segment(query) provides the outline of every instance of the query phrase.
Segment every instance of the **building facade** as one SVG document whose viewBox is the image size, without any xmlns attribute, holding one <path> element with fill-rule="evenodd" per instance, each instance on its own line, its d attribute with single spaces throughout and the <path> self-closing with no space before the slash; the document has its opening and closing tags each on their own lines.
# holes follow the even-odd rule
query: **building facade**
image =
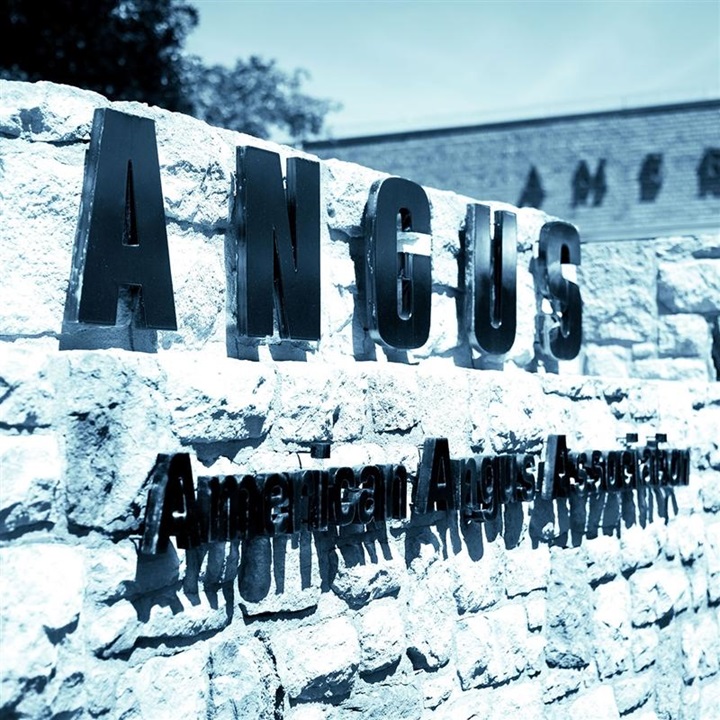
<svg viewBox="0 0 720 720">
<path fill-rule="evenodd" d="M 324 159 L 333 157 L 404 177 L 409 177 L 424 185 L 451 190 L 478 198 L 538 208 L 578 225 L 583 242 L 606 241 L 709 233 L 720 228 L 720 99 L 677 104 L 460 127 L 369 136 L 307 143 L 306 149 Z"/>
</svg>

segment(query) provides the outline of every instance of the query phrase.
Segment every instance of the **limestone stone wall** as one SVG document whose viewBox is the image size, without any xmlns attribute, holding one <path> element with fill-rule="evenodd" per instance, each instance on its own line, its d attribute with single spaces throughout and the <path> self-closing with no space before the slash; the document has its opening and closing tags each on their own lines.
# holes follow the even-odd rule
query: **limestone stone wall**
<svg viewBox="0 0 720 720">
<path fill-rule="evenodd" d="M 429 345 L 410 355 L 387 354 L 371 344 L 357 315 L 355 269 L 364 203 L 378 173 L 337 161 L 322 164 L 323 336 L 319 343 L 247 342 L 235 334 L 225 265 L 236 145 L 253 143 L 287 155 L 295 152 L 145 106 L 119 102 L 112 107 L 156 120 L 179 330 L 141 331 L 122 319 L 117 328 L 77 327 L 63 319 L 92 113 L 108 101 L 92 93 L 46 84 L 1 83 L 0 88 L 0 268 L 0 718 L 257 718 L 299 720 L 326 718 L 708 718 L 720 702 L 720 385 L 703 377 L 672 381 L 529 372 L 535 361 L 532 331 L 537 300 L 529 268 L 544 214 L 519 210 L 519 338 L 503 370 L 481 369 L 458 329 L 458 234 L 468 199 L 429 189 L 433 216 L 433 321 Z M 137 552 L 151 472 L 157 453 L 189 452 L 196 475 L 293 470 L 303 467 L 403 463 L 414 473 L 425 437 L 448 437 L 452 456 L 543 451 L 548 433 L 566 433 L 571 448 L 617 448 L 628 431 L 651 436 L 666 431 L 670 446 L 691 448 L 692 467 L 689 487 L 507 505 L 495 521 L 465 524 L 456 513 L 440 512 L 370 527 L 212 545 L 145 558 Z M 307 449 L 316 441 L 331 442 L 330 460 L 312 460 Z M 590 323 L 595 285 L 581 279 Z M 603 273 L 604 259 L 583 258 Z"/>
</svg>

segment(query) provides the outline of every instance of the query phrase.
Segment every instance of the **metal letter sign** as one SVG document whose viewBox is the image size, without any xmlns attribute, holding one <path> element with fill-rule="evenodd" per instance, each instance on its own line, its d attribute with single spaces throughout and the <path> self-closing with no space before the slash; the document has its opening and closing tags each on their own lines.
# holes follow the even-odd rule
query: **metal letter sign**
<svg viewBox="0 0 720 720">
<path fill-rule="evenodd" d="M 466 280 L 467 286 L 465 311 L 468 324 L 468 335 L 470 343 L 477 349 L 492 354 L 500 355 L 508 352 L 514 343 L 516 332 L 516 294 L 517 230 L 516 217 L 513 213 L 502 211 L 496 212 L 494 223 L 489 206 L 470 204 L 467 208 L 465 236 Z"/>
<path fill-rule="evenodd" d="M 140 287 L 142 312 L 146 328 L 177 330 L 159 165 L 153 121 L 107 109 L 95 110 L 85 177 L 73 280 L 76 287 L 78 275 L 82 274 L 82 280 L 79 305 L 70 309 L 70 320 L 105 325 L 115 325 L 119 287 Z"/>
<path fill-rule="evenodd" d="M 577 229 L 572 225 L 562 222 L 549 222 L 542 227 L 539 240 L 538 266 L 540 279 L 540 288 L 543 295 L 552 305 L 552 315 L 538 315 L 540 341 L 544 350 L 560 361 L 574 359 L 579 353 L 582 337 L 582 303 L 580 291 L 577 285 L 564 277 L 562 273 L 562 264 L 571 264 L 580 265 L 581 256 L 580 241 Z"/>
<path fill-rule="evenodd" d="M 374 183 L 371 188 L 364 219 L 365 234 L 367 314 L 370 334 L 373 340 L 398 349 L 411 349 L 420 347 L 429 339 L 431 304 L 431 265 L 429 236 L 431 231 L 429 202 L 423 188 L 407 179 L 392 177 Z"/>
<path fill-rule="evenodd" d="M 253 147 L 237 147 L 238 201 L 235 205 L 234 222 L 238 235 L 238 286 L 237 291 L 238 329 L 243 334 L 257 338 L 273 335 L 273 296 L 278 319 L 280 337 L 307 340 L 320 340 L 320 188 L 319 163 L 296 157 L 287 159 L 287 197 L 284 189 L 279 154 Z"/>
</svg>

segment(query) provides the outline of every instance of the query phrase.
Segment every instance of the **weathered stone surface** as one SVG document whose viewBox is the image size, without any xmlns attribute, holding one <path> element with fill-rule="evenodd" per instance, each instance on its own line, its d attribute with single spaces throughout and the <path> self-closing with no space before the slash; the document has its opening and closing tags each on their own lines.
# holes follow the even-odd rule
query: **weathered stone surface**
<svg viewBox="0 0 720 720">
<path fill-rule="evenodd" d="M 620 541 L 623 571 L 632 571 L 642 567 L 648 567 L 653 563 L 660 553 L 660 544 L 656 524 L 650 524 L 645 527 L 635 525 L 622 531 Z"/>
<path fill-rule="evenodd" d="M 700 259 L 672 262 L 661 262 L 658 271 L 658 302 L 671 313 L 690 313 L 713 314 L 720 312 L 720 263 L 715 259 Z"/>
<path fill-rule="evenodd" d="M 655 338 L 657 330 L 656 319 L 657 314 L 655 258 L 654 248 L 645 243 L 633 242 L 599 244 L 583 246 L 583 261 L 577 270 L 583 301 L 583 337 L 585 342 L 605 344 L 609 341 L 644 342 Z M 598 266 L 604 268 L 602 273 L 597 271 Z M 643 267 L 643 272 L 638 272 L 637 267 Z"/>
<path fill-rule="evenodd" d="M 574 669 L 548 668 L 542 673 L 543 683 L 543 703 L 549 704 L 578 692 L 581 687 L 586 676 L 586 670 Z"/>
<path fill-rule="evenodd" d="M 0 533 L 9 533 L 41 523 L 55 523 L 59 515 L 57 500 L 62 465 L 57 440 L 54 435 L 30 435 L 20 436 L 0 437 Z"/>
<path fill-rule="evenodd" d="M 620 542 L 615 535 L 599 535 L 585 543 L 585 547 L 588 569 L 589 580 L 595 584 L 613 579 L 621 572 Z"/>
<path fill-rule="evenodd" d="M 369 673 L 379 671 L 397 661 L 404 652 L 406 646 L 401 604 L 397 600 L 390 598 L 384 598 L 370 603 L 360 614 L 359 635 L 361 654 L 360 672 Z"/>
<path fill-rule="evenodd" d="M 630 348 L 618 345 L 594 345 L 588 344 L 583 349 L 585 374 L 606 377 L 629 377 L 631 373 L 632 355 Z"/>
<path fill-rule="evenodd" d="M 708 323 L 704 316 L 700 315 L 679 314 L 660 316 L 658 327 L 658 352 L 661 357 L 694 357 L 707 358 L 711 354 L 712 340 Z"/>
<path fill-rule="evenodd" d="M 237 718 L 254 718 L 271 720 L 276 717 L 278 680 L 266 651 L 257 639 L 250 637 L 236 637 L 224 633 L 212 641 L 209 659 L 208 670 L 210 677 L 210 693 L 208 707 L 208 716 L 222 720 L 233 720 Z"/>
<path fill-rule="evenodd" d="M 660 634 L 658 628 L 654 626 L 634 629 L 631 635 L 632 650 L 633 658 L 633 666 L 636 672 L 646 669 L 656 661 L 656 652 L 659 642 Z"/>
<path fill-rule="evenodd" d="M 9 715 L 25 694 L 33 695 L 39 693 L 55 672 L 64 639 L 76 630 L 83 604 L 84 576 L 82 554 L 75 548 L 59 544 L 34 543 L 0 548 L 0 621 L 3 651 L 0 655 L 2 686 L 0 711 Z"/>
<path fill-rule="evenodd" d="M 352 687 L 361 658 L 357 634 L 351 623 L 346 618 L 334 618 L 315 626 L 287 628 L 273 634 L 270 639 L 273 654 L 277 663 L 277 670 L 281 683 L 290 697 L 294 699 L 307 700 L 328 699 L 346 694 Z"/>
<path fill-rule="evenodd" d="M 68 521 L 84 527 L 102 528 L 105 532 L 139 527 L 141 507 L 145 504 L 144 485 L 159 452 L 170 452 L 177 446 L 169 431 L 169 419 L 159 392 L 163 377 L 154 362 L 140 354 L 115 350 L 102 353 L 81 351 L 67 353 L 68 374 L 60 394 L 64 416 L 65 446 L 66 456 L 72 460 L 73 471 L 67 478 Z"/>
<path fill-rule="evenodd" d="M 595 658 L 600 677 L 605 678 L 621 673 L 630 668 L 632 663 L 630 639 L 632 628 L 630 620 L 631 597 L 627 581 L 619 579 L 598 586 L 595 591 L 595 611 L 594 615 L 596 646 Z"/>
<path fill-rule="evenodd" d="M 461 552 L 450 560 L 450 572 L 454 589 L 453 594 L 456 604 L 458 613 L 462 614 L 486 609 L 498 603 L 503 597 L 503 586 L 509 553 L 504 552 L 498 545 L 488 544 L 482 557 L 474 559 L 469 553 Z"/>
<path fill-rule="evenodd" d="M 601 685 L 583 693 L 570 704 L 569 711 L 569 717 L 587 718 L 589 720 L 618 720 L 619 716 L 618 708 L 612 688 L 607 685 Z"/>
<path fill-rule="evenodd" d="M 526 623 L 523 608 L 519 605 L 508 605 L 481 615 L 469 616 L 459 621 L 456 644 L 458 673 L 463 690 L 503 683 L 519 676 L 528 666 L 531 642 Z"/>
<path fill-rule="evenodd" d="M 715 523 L 706 528 L 707 550 L 706 556 L 707 560 L 708 586 L 707 592 L 709 601 L 715 603 L 720 602 L 720 523 Z"/>
<path fill-rule="evenodd" d="M 656 622 L 672 614 L 676 614 L 688 608 L 691 600 L 690 586 L 686 575 L 680 568 L 651 568 L 637 571 L 631 578 L 630 582 L 632 597 L 632 622 L 634 626 L 639 627 Z"/>
<path fill-rule="evenodd" d="M 709 363 L 707 359 L 681 357 L 670 359 L 652 359 L 638 360 L 633 363 L 632 376 L 639 378 L 682 381 L 706 381 L 711 379 Z"/>
<path fill-rule="evenodd" d="M 513 597 L 519 595 L 526 595 L 535 590 L 543 590 L 547 587 L 550 573 L 550 551 L 548 545 L 541 545 L 536 548 L 524 550 L 516 549 L 507 553 L 507 560 L 505 580 L 505 586 L 508 597 Z"/>
<path fill-rule="evenodd" d="M 163 719 L 178 718 L 184 720 L 189 720 L 207 716 L 210 696 L 210 679 L 208 671 L 208 650 L 206 646 L 199 645 L 169 657 L 152 657 L 139 667 L 129 669 L 117 683 L 117 706 L 121 716 L 138 720 L 149 717 Z"/>
<path fill-rule="evenodd" d="M 456 695 L 446 703 L 437 708 L 432 715 L 422 716 L 440 720 L 477 720 L 481 717 L 485 720 L 503 720 L 517 717 L 540 718 L 545 715 L 541 696 L 541 689 L 537 683 L 519 681 L 502 687 L 474 689 Z"/>
<path fill-rule="evenodd" d="M 447 664 L 454 651 L 457 612 L 452 592 L 452 584 L 449 572 L 437 559 L 437 548 L 432 542 L 423 542 L 413 554 L 417 554 L 411 565 L 414 574 L 413 581 L 406 586 L 405 595 L 407 599 L 406 628 L 408 644 L 407 653 L 416 669 L 433 671 Z M 435 537 L 427 530 L 421 537 L 426 539 Z M 432 608 L 431 612 L 427 612 L 426 608 Z M 426 561 L 431 563 L 425 566 Z"/>
<path fill-rule="evenodd" d="M 382 672 L 377 676 L 367 676 L 367 680 L 360 677 L 354 684 L 350 696 L 337 708 L 328 708 L 326 717 L 347 720 L 366 717 L 370 720 L 383 720 L 387 718 L 398 718 L 398 720 L 414 720 L 420 717 L 422 712 L 422 702 L 417 679 L 412 671 L 412 666 L 408 659 L 404 658 L 399 663 L 394 673 L 385 678 L 378 679 Z"/>
<path fill-rule="evenodd" d="M 333 591 L 353 608 L 358 608 L 375 599 L 395 595 L 400 591 L 403 574 L 399 558 L 380 555 L 372 558 L 367 555 L 362 545 L 348 545 L 336 551 L 337 569 L 332 585 Z"/>
<path fill-rule="evenodd" d="M 174 431 L 183 442 L 208 443 L 237 442 L 261 437 L 272 426 L 271 404 L 276 388 L 276 376 L 272 369 L 254 363 L 227 358 L 218 359 L 189 354 L 163 355 L 162 362 L 167 378 L 167 390 Z M 208 364 L 212 364 L 212 372 L 207 371 Z"/>
<path fill-rule="evenodd" d="M 706 615 L 696 621 L 689 621 L 684 624 L 682 631 L 683 679 L 687 685 L 696 679 L 702 679 L 717 674 L 720 667 L 720 661 L 718 643 L 720 632 L 717 621 L 713 617 Z"/>
<path fill-rule="evenodd" d="M 641 673 L 629 677 L 625 677 L 618 680 L 613 684 L 613 689 L 617 708 L 621 715 L 625 715 L 645 705 L 651 698 L 653 691 L 655 679 L 652 673 Z"/>
<path fill-rule="evenodd" d="M 24 433 L 47 432 L 56 420 L 57 410 L 55 376 L 62 375 L 65 367 L 64 362 L 53 353 L 50 357 L 44 352 L 34 352 L 32 348 L 21 346 L 17 343 L 4 343 L 0 357 L 0 426 L 10 433 Z"/>
<path fill-rule="evenodd" d="M 570 668 L 581 668 L 588 665 L 593 655 L 593 637 L 591 625 L 587 620 L 593 613 L 593 595 L 583 578 L 585 564 L 581 555 L 576 551 L 553 549 L 551 557 L 551 569 L 547 600 L 548 605 L 546 658 L 549 667 Z"/>
</svg>

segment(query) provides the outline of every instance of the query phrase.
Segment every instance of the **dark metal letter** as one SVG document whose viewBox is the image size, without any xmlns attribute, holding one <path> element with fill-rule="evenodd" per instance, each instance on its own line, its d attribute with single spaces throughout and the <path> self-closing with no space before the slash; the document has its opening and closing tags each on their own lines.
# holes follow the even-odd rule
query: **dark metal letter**
<svg viewBox="0 0 720 720">
<path fill-rule="evenodd" d="M 411 242 L 431 233 L 430 210 L 428 199 L 422 187 L 406 179 L 393 177 L 373 183 L 371 188 L 364 219 L 365 230 L 367 315 L 370 335 L 375 341 L 397 349 L 411 349 L 421 347 L 428 339 L 430 328 L 432 278 L 430 248 L 413 247 Z M 406 244 L 399 245 L 399 232 L 404 234 Z"/>
<path fill-rule="evenodd" d="M 540 289 L 543 296 L 550 301 L 553 314 L 538 316 L 540 340 L 543 350 L 559 360 L 571 360 L 579 354 L 582 338 L 582 301 L 580 291 L 576 284 L 564 278 L 562 272 L 562 264 L 571 264 L 580 265 L 581 260 L 580 239 L 576 227 L 566 223 L 557 221 L 547 223 L 542 227 L 539 242 L 538 268 Z"/>
<path fill-rule="evenodd" d="M 273 335 L 273 299 L 277 313 L 280 337 L 307 340 L 320 340 L 320 192 L 319 163 L 296 157 L 287 159 L 287 197 L 284 189 L 279 154 L 248 146 L 237 148 L 238 199 L 234 207 L 234 222 L 238 235 L 238 278 L 237 297 L 238 329 L 243 334 L 254 337 Z"/>
<path fill-rule="evenodd" d="M 489 206 L 469 203 L 466 213 L 465 246 L 466 272 L 465 316 L 468 323 L 467 330 L 470 343 L 478 350 L 497 355 L 507 353 L 514 343 L 516 331 L 516 291 L 517 233 L 516 216 L 510 212 L 498 211 L 493 219 Z"/>
<path fill-rule="evenodd" d="M 95 110 L 85 176 L 71 288 L 77 288 L 79 275 L 83 274 L 78 303 L 70 306 L 70 320 L 107 326 L 115 324 L 119 287 L 140 287 L 141 310 L 147 328 L 177 330 L 158 156 L 153 121 L 107 109 Z"/>
</svg>

